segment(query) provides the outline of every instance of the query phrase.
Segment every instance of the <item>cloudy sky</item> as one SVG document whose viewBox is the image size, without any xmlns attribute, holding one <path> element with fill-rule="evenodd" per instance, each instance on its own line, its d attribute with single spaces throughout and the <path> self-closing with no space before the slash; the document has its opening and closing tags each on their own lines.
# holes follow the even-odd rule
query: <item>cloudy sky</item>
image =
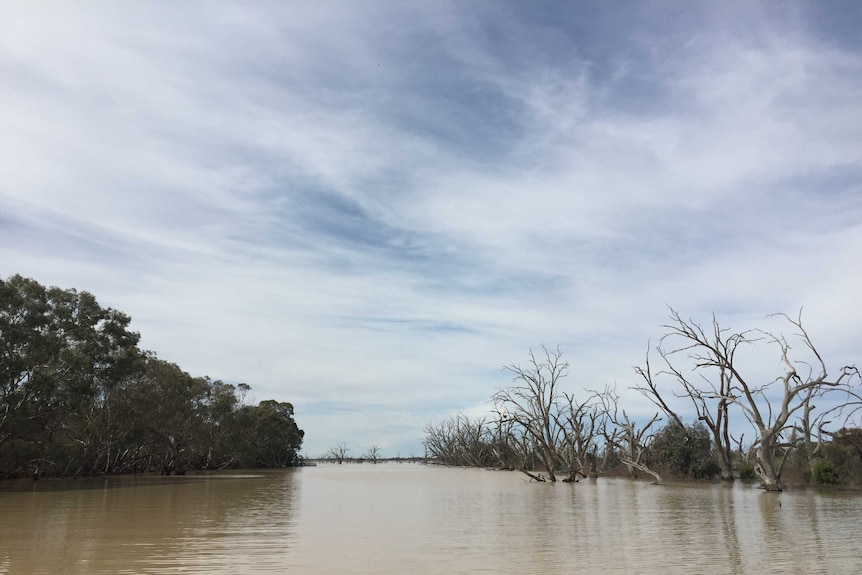
<svg viewBox="0 0 862 575">
<path fill-rule="evenodd" d="M 376 442 L 386 455 L 421 453 L 422 428 L 457 412 L 482 413 L 492 392 L 511 381 L 500 366 L 526 361 L 529 349 L 559 345 L 571 367 L 569 389 L 616 384 L 633 412 L 650 409 L 628 391 L 649 342 L 659 339 L 670 306 L 699 321 L 718 320 L 737 330 L 758 325 L 769 312 L 804 313 L 805 325 L 831 364 L 857 361 L 862 322 L 860 254 L 862 245 L 862 5 L 856 2 L 708 3 L 512 2 L 38 2 L 7 0 L 0 4 L 0 275 L 22 274 L 48 285 L 91 291 L 102 304 L 129 313 L 145 347 L 195 375 L 251 384 L 256 398 L 293 401 L 310 456 L 345 440 L 357 455 Z"/>
</svg>

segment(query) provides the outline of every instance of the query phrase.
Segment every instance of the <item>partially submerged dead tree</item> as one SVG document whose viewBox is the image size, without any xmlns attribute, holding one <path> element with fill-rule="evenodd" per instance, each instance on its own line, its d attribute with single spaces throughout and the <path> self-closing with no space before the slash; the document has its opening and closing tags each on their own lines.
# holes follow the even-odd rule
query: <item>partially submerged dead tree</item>
<svg viewBox="0 0 862 575">
<path fill-rule="evenodd" d="M 699 421 L 703 422 L 710 431 L 722 480 L 733 481 L 733 455 L 729 426 L 730 391 L 733 380 L 733 371 L 727 366 L 732 365 L 738 345 L 752 342 L 742 334 L 726 334 L 713 316 L 712 331 L 708 334 L 696 323 L 683 321 L 676 311 L 671 310 L 672 323 L 663 326 L 667 331 L 656 348 L 664 363 L 664 368 L 654 374 L 651 369 L 648 350 L 644 367 L 636 366 L 635 370 L 642 377 L 644 384 L 634 387 L 655 404 L 673 421 L 685 430 L 682 420 L 663 398 L 654 377 L 664 375 L 671 376 L 677 384 L 672 394 L 677 397 L 686 397 L 690 400 Z M 711 379 L 704 377 L 692 380 L 672 363 L 673 356 L 688 352 L 701 343 L 705 344 L 727 359 L 727 362 L 717 362 L 717 376 Z"/>
<path fill-rule="evenodd" d="M 860 376 L 855 366 L 844 366 L 836 377 L 830 377 L 825 362 L 802 326 L 801 315 L 795 320 L 784 314 L 770 316 L 784 319 L 799 331 L 793 337 L 808 352 L 809 361 L 791 359 L 791 345 L 784 336 L 761 330 L 734 332 L 721 328 L 713 317 L 712 331 L 708 333 L 691 320 L 683 320 L 676 311 L 671 310 L 672 323 L 664 326 L 668 331 L 661 343 L 675 342 L 670 349 L 658 347 L 666 367 L 661 373 L 672 375 L 678 383 L 674 395 L 688 397 L 694 405 L 699 418 L 711 431 L 724 477 L 730 474 L 731 442 L 728 430 L 729 407 L 733 405 L 738 407 L 758 433 L 754 446 L 756 462 L 755 469 L 765 490 L 781 491 L 781 470 L 789 454 L 803 442 L 811 443 L 814 433 L 812 400 L 838 390 L 853 395 L 850 382 Z M 760 343 L 777 346 L 785 374 L 761 384 L 744 372 L 735 354 L 741 345 Z M 680 420 L 668 406 L 655 384 L 647 357 L 646 368 L 636 368 L 646 384 L 640 390 L 672 418 Z M 692 364 L 690 370 L 701 378 L 695 382 L 675 365 L 675 356 L 684 355 Z M 819 431 L 826 421 L 819 419 Z"/>
<path fill-rule="evenodd" d="M 582 401 L 578 401 L 573 394 L 564 393 L 565 402 L 557 417 L 556 423 L 565 430 L 560 453 L 562 461 L 569 473 L 568 481 L 576 481 L 577 476 L 585 477 L 598 477 L 597 459 L 596 454 L 604 437 L 603 432 L 610 422 L 607 405 L 616 405 L 616 396 L 612 387 L 606 387 L 603 392 L 588 390 L 588 397 Z"/>
<path fill-rule="evenodd" d="M 350 450 L 347 443 L 343 442 L 339 442 L 334 446 L 330 447 L 324 457 L 327 459 L 337 462 L 339 464 L 343 464 Z"/>
<path fill-rule="evenodd" d="M 609 435 L 605 429 L 605 437 L 606 445 L 619 450 L 621 459 L 628 469 L 632 477 L 637 477 L 636 470 L 649 474 L 655 479 L 655 484 L 663 485 L 663 480 L 659 473 L 649 467 L 646 457 L 650 442 L 653 436 L 652 426 L 662 419 L 657 412 L 646 424 L 639 428 L 636 422 L 630 419 L 624 409 L 620 414 L 617 410 L 615 401 L 613 411 L 609 411 L 609 418 L 616 427 Z"/>
<path fill-rule="evenodd" d="M 515 364 L 503 368 L 514 375 L 514 384 L 510 387 L 499 391 L 492 397 L 498 413 L 503 414 L 502 422 L 512 421 L 532 444 L 538 457 L 548 473 L 548 480 L 555 483 L 558 464 L 558 449 L 565 435 L 565 429 L 561 424 L 561 397 L 560 382 L 568 372 L 569 364 L 561 359 L 562 353 L 558 348 L 553 351 L 543 348 L 545 359 L 537 359 L 534 353 L 530 350 L 530 362 L 526 368 Z"/>
<path fill-rule="evenodd" d="M 381 457 L 381 450 L 378 444 L 374 444 L 369 446 L 368 450 L 363 454 L 362 458 L 372 463 L 376 464 Z"/>
<path fill-rule="evenodd" d="M 439 462 L 445 465 L 462 466 L 489 466 L 495 464 L 494 440 L 490 426 L 486 422 L 484 418 L 471 419 L 461 413 L 436 426 L 430 424 L 425 427 L 426 437 L 424 441 L 427 452 Z"/>
<path fill-rule="evenodd" d="M 854 366 L 844 366 L 836 378 L 830 378 L 825 362 L 802 326 L 801 313 L 796 321 L 784 314 L 775 314 L 770 317 L 782 317 L 800 331 L 794 336 L 815 356 L 814 365 L 803 361 L 792 361 L 789 356 L 790 346 L 783 335 L 776 336 L 769 332 L 762 332 L 772 344 L 779 346 L 782 362 L 786 369 L 785 374 L 771 382 L 758 387 L 750 385 L 734 370 L 738 384 L 731 392 L 741 391 L 742 396 L 732 395 L 731 399 L 740 405 L 749 420 L 760 433 L 760 444 L 757 450 L 757 463 L 756 470 L 765 489 L 774 491 L 781 490 L 780 478 L 781 468 L 786 460 L 787 451 L 796 446 L 797 438 L 791 417 L 800 409 L 806 417 L 810 412 L 810 402 L 812 398 L 822 396 L 831 390 L 844 389 L 849 392 L 848 386 L 853 377 L 859 378 L 859 370 Z M 773 409 L 766 393 L 779 381 L 781 396 L 777 411 Z M 779 448 L 785 450 L 778 468 L 774 467 Z M 802 375 L 797 366 L 803 369 Z"/>
</svg>

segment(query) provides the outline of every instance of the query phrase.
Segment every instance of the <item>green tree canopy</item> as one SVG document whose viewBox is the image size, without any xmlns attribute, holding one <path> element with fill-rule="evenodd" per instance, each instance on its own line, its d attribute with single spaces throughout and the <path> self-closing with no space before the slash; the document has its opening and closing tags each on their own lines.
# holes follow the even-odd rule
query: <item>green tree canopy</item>
<svg viewBox="0 0 862 575">
<path fill-rule="evenodd" d="M 296 464 L 304 432 L 295 424 L 292 404 L 268 400 L 255 407 L 242 405 L 250 387 L 246 384 L 231 385 L 204 377 L 194 377 L 174 365 L 138 348 L 139 334 L 130 330 L 130 316 L 114 309 L 102 307 L 91 293 L 72 289 L 46 288 L 35 281 L 16 275 L 0 281 L 0 476 L 72 475 L 145 471 L 149 470 L 181 473 L 187 469 L 247 466 L 280 466 Z"/>
</svg>

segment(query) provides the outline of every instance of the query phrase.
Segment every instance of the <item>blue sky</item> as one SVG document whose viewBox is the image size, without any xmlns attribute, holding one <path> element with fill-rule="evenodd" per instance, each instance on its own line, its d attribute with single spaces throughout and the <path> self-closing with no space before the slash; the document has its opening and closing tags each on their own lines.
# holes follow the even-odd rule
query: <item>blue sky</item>
<svg viewBox="0 0 862 575">
<path fill-rule="evenodd" d="M 422 427 L 459 411 L 481 415 L 492 392 L 510 382 L 501 365 L 525 362 L 529 348 L 560 345 L 571 366 L 570 389 L 616 384 L 631 413 L 652 408 L 628 389 L 649 342 L 660 338 L 668 306 L 705 323 L 714 311 L 722 323 L 740 329 L 762 326 L 767 313 L 804 311 L 805 326 L 832 366 L 857 362 L 861 320 L 859 255 L 862 238 L 862 10 L 856 2 L 715 3 L 435 2 L 80 3 L 8 1 L 0 10 L 0 275 L 19 273 L 46 284 L 83 289 L 130 315 L 145 347 L 196 375 L 252 384 L 255 398 L 293 401 L 310 456 L 346 440 L 357 454 L 378 443 L 386 455 L 421 453 Z M 767 358 L 765 369 L 780 370 L 776 356 Z"/>
</svg>

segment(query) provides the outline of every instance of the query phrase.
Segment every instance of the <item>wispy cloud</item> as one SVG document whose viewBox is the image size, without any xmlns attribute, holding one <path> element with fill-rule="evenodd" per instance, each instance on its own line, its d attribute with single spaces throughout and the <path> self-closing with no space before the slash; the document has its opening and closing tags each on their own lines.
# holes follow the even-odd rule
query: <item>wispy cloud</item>
<svg viewBox="0 0 862 575">
<path fill-rule="evenodd" d="M 706 322 L 712 312 L 741 328 L 773 311 L 794 312 L 803 306 L 812 335 L 836 361 L 852 361 L 859 330 L 857 245 L 862 244 L 862 116 L 859 100 L 862 59 L 854 33 L 823 5 L 638 6 L 627 13 L 563 3 L 474 5 L 373 3 L 206 5 L 202 3 L 88 6 L 71 3 L 6 3 L 0 13 L 0 271 L 31 276 L 44 283 L 86 289 L 131 315 L 145 346 L 194 373 L 253 384 L 257 397 L 293 400 L 312 455 L 339 441 L 417 453 L 425 422 L 459 410 L 476 410 L 507 378 L 499 366 L 521 360 L 529 347 L 560 344 L 573 366 L 571 384 L 597 387 L 616 381 L 624 394 L 649 339 L 657 339 L 668 304 Z"/>
</svg>

